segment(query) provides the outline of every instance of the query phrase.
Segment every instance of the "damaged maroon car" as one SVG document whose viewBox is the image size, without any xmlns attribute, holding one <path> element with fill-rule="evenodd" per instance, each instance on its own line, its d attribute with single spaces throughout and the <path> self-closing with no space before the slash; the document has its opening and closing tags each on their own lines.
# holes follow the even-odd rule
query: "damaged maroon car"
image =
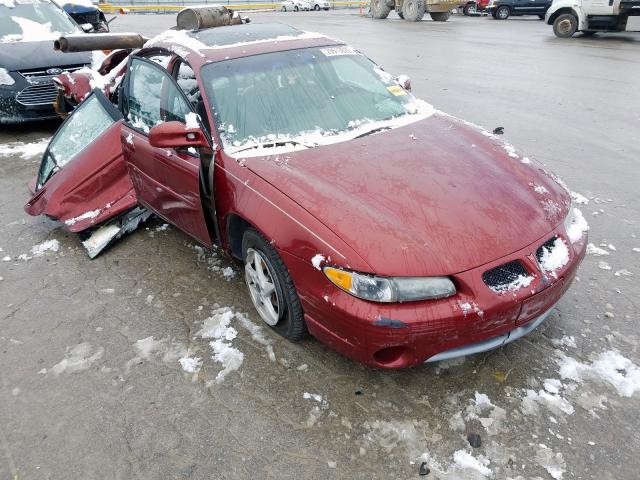
<svg viewBox="0 0 640 480">
<path fill-rule="evenodd" d="M 78 105 L 51 140 L 36 179 L 31 184 L 33 195 L 25 211 L 61 220 L 71 232 L 77 232 L 92 257 L 153 214 L 176 226 L 205 247 L 219 246 L 244 263 L 246 283 L 259 316 L 279 334 L 296 341 L 309 333 L 347 356 L 376 367 L 397 368 L 489 350 L 521 337 L 545 320 L 572 282 L 585 251 L 587 225 L 559 180 L 488 133 L 436 110 L 410 93 L 408 81 L 392 77 L 364 55 L 339 41 L 277 24 L 249 24 L 189 31 L 171 30 L 114 60 L 106 82 L 79 82 L 80 75 L 70 74 L 65 96 L 75 96 Z"/>
</svg>

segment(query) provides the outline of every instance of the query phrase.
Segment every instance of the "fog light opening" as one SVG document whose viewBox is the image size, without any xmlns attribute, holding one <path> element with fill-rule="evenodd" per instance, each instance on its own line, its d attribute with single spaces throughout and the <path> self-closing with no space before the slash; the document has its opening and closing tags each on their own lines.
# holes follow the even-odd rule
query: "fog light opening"
<svg viewBox="0 0 640 480">
<path fill-rule="evenodd" d="M 396 368 L 404 366 L 410 363 L 411 351 L 408 347 L 399 345 L 397 346 L 393 346 L 380 349 L 374 353 L 374 360 L 379 364 L 384 367 L 392 368 L 396 367 Z"/>
</svg>

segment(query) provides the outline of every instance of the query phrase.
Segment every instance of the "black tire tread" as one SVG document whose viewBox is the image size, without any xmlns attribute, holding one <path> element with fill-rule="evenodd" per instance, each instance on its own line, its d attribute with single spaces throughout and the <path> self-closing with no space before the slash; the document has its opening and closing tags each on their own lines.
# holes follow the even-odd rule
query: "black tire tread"
<svg viewBox="0 0 640 480">
<path fill-rule="evenodd" d="M 279 285 L 285 298 L 286 306 L 286 318 L 281 319 L 279 323 L 272 328 L 281 335 L 289 340 L 296 341 L 302 340 L 308 336 L 308 331 L 304 317 L 304 313 L 292 279 L 287 268 L 282 259 L 270 242 L 257 230 L 250 228 L 243 235 L 242 245 L 243 261 L 246 256 L 246 252 L 249 246 L 260 249 L 265 255 L 275 269 L 278 277 Z"/>
</svg>

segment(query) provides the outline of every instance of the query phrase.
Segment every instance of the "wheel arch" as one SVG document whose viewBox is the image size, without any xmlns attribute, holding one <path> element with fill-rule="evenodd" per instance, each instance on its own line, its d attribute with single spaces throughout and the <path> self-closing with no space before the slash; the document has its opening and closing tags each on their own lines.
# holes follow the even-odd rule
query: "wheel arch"
<svg viewBox="0 0 640 480">
<path fill-rule="evenodd" d="M 226 240 L 228 243 L 229 250 L 232 256 L 238 259 L 242 260 L 242 242 L 244 233 L 249 229 L 252 228 L 258 231 L 261 231 L 237 213 L 229 213 L 226 218 Z"/>
<path fill-rule="evenodd" d="M 553 25 L 557 17 L 563 14 L 573 14 L 580 22 L 580 17 L 576 11 L 573 8 L 569 7 L 562 7 L 553 12 L 549 17 L 548 21 L 547 22 L 548 25 Z"/>
</svg>

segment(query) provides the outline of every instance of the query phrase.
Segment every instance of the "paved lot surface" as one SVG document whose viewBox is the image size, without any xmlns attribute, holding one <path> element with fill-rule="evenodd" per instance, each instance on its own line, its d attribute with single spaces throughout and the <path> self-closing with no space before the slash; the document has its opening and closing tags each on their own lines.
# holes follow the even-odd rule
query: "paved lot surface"
<svg viewBox="0 0 640 480">
<path fill-rule="evenodd" d="M 404 23 L 392 13 L 387 21 L 373 21 L 350 12 L 310 14 L 253 14 L 255 20 L 278 20 L 345 39 L 394 73 L 411 75 L 415 93 L 443 110 L 488 128 L 505 126 L 505 138 L 531 157 L 544 162 L 590 202 L 581 207 L 591 226 L 590 241 L 608 251 L 608 256 L 587 256 L 577 281 L 549 320 L 529 337 L 501 349 L 464 360 L 394 372 L 372 370 L 349 361 L 311 339 L 297 344 L 286 342 L 262 327 L 254 314 L 237 265 L 220 254 L 200 252 L 186 235 L 153 221 L 94 261 L 88 260 L 77 239 L 54 222 L 24 215 L 25 183 L 36 173 L 39 157 L 7 152 L 6 144 L 40 141 L 53 133 L 56 123 L 6 129 L 0 131 L 0 203 L 0 311 L 0 479 L 54 479 L 417 478 L 420 463 L 426 460 L 430 479 L 500 478 L 635 479 L 640 468 L 640 379 L 638 345 L 640 251 L 640 208 L 637 195 L 640 182 L 640 89 L 640 37 L 617 35 L 559 40 L 543 22 L 526 18 L 499 22 L 484 18 L 455 18 L 447 23 Z M 216 383 L 220 365 L 212 360 L 208 342 L 197 335 L 206 318 L 230 309 L 238 336 L 232 344 L 245 355 L 241 368 Z M 128 16 L 117 19 L 113 29 L 151 34 L 173 24 L 172 16 Z M 177 360 L 188 352 L 204 359 L 199 374 L 185 373 Z M 31 248 L 54 238 L 61 249 L 33 255 Z M 473 450 L 466 442 L 468 433 L 479 433 L 483 445 Z"/>
</svg>

